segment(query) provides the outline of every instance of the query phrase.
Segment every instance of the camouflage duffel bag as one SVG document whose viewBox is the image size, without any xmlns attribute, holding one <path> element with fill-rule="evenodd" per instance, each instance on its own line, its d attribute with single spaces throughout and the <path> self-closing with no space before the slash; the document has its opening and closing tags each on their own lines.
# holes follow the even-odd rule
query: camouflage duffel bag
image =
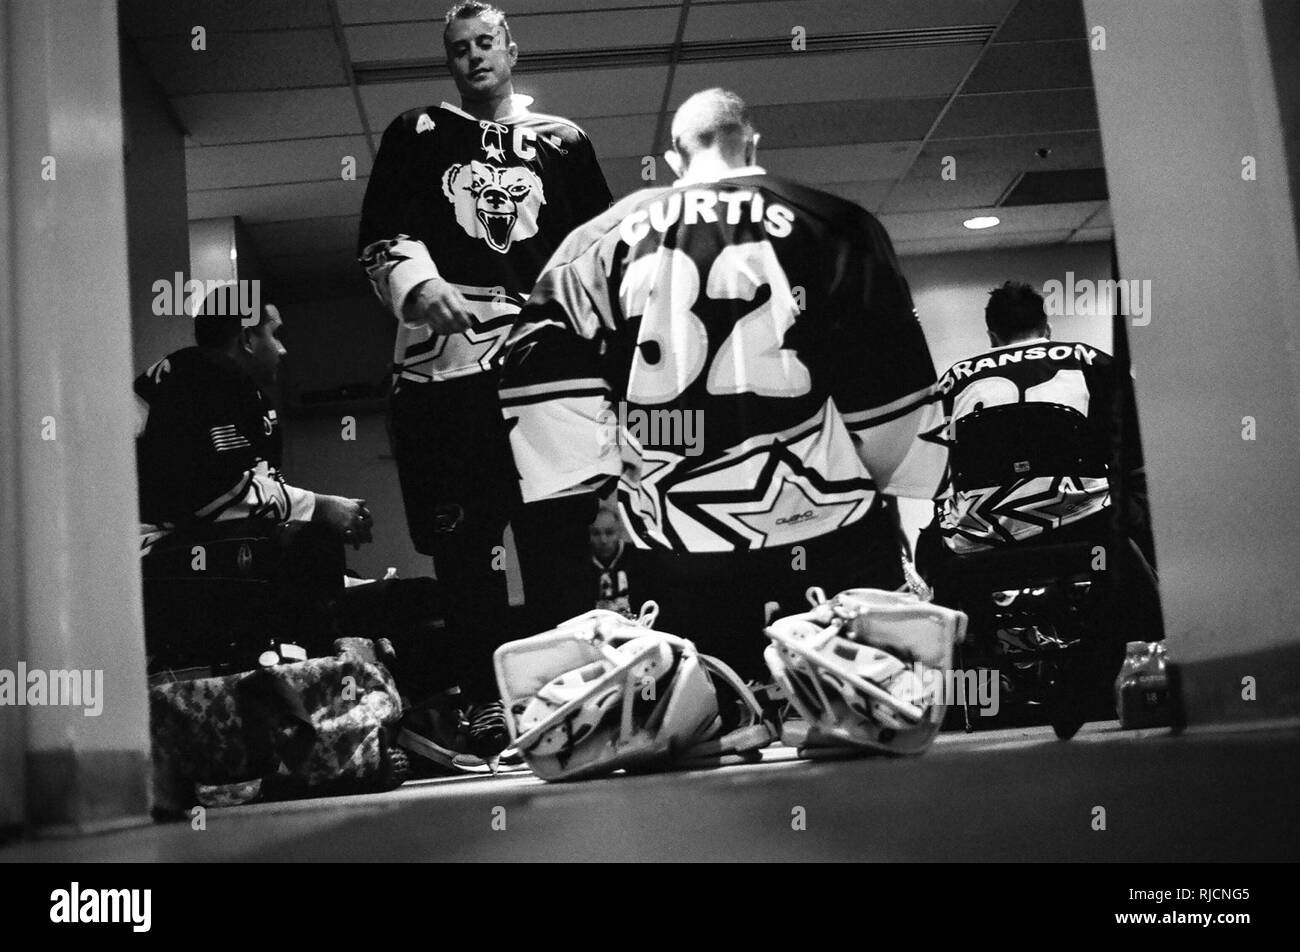
<svg viewBox="0 0 1300 952">
<path fill-rule="evenodd" d="M 150 688 L 151 731 L 154 768 L 154 814 L 174 817 L 208 799 L 199 793 L 243 784 L 248 789 L 243 802 L 259 794 L 270 799 L 391 789 L 401 783 L 405 773 L 401 753 L 389 742 L 401 713 L 401 698 L 384 662 L 391 660 L 391 646 L 382 638 L 377 648 L 364 639 L 343 639 L 335 644 L 338 656 L 272 666 L 237 675 L 172 682 Z M 225 802 L 218 793 L 210 805 Z"/>
</svg>

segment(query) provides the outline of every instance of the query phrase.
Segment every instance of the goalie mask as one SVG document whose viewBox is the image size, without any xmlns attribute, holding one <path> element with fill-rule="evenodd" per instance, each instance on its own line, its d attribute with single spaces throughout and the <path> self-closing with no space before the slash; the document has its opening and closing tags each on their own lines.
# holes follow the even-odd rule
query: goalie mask
<svg viewBox="0 0 1300 952">
<path fill-rule="evenodd" d="M 504 644 L 495 652 L 494 662 L 513 742 L 537 775 L 547 780 L 579 779 L 621 769 L 653 769 L 684 764 L 715 765 L 727 758 L 759 759 L 758 749 L 774 740 L 774 732 L 763 722 L 757 701 L 731 669 L 717 660 L 700 655 L 690 641 L 651 630 L 658 608 L 649 601 L 634 622 L 612 611 L 596 610 L 564 623 L 551 632 Z"/>
<path fill-rule="evenodd" d="M 922 753 L 941 727 L 945 709 L 940 691 L 945 673 L 951 669 L 954 645 L 964 638 L 967 617 L 963 613 L 925 602 L 913 595 L 872 589 L 850 589 L 829 600 L 820 589 L 809 589 L 810 611 L 774 621 L 765 632 L 772 643 L 764 654 L 769 669 L 807 725 L 806 734 L 785 738 L 802 753 L 819 748 L 849 747 L 903 754 Z"/>
</svg>

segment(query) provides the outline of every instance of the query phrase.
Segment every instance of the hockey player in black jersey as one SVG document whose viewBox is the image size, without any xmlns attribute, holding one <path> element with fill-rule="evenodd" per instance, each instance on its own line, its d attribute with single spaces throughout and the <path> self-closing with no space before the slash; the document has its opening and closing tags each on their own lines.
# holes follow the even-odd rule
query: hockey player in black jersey
<svg viewBox="0 0 1300 952">
<path fill-rule="evenodd" d="M 992 291 L 984 314 L 991 350 L 954 363 L 938 380 L 945 413 L 944 440 L 952 447 L 944 497 L 937 502 L 935 519 L 919 538 L 917 566 L 935 586 L 937 600 L 947 602 L 961 586 L 957 556 L 1062 543 L 1090 543 L 1112 553 L 1106 597 L 1099 601 L 1100 633 L 1074 674 L 1061 723 L 1071 722 L 1063 737 L 1078 729 L 1093 698 L 1105 696 L 1122 659 L 1126 640 L 1159 640 L 1163 630 L 1155 573 L 1146 555 L 1132 540 L 1134 531 L 1147 522 L 1145 508 L 1130 492 L 1125 512 L 1116 512 L 1112 486 L 1118 383 L 1112 356 L 1084 342 L 1054 340 L 1042 297 L 1028 284 L 1011 281 Z M 1140 481 L 1140 474 L 1131 474 L 1130 486 Z M 1011 422 L 1002 425 L 988 410 Z"/>
<path fill-rule="evenodd" d="M 279 588 L 279 604 L 290 624 L 302 623 L 296 636 L 310 650 L 324 650 L 329 644 L 310 644 L 310 638 L 324 634 L 312 606 L 342 588 L 344 541 L 355 546 L 370 541 L 373 520 L 364 500 L 314 492 L 288 484 L 280 473 L 281 437 L 276 411 L 265 398 L 262 389 L 273 384 L 284 349 L 277 337 L 282 322 L 274 305 L 264 303 L 256 325 L 247 327 L 229 301 L 230 287 L 214 290 L 195 319 L 196 346 L 174 352 L 149 367 L 133 384 L 143 415 L 137 446 L 144 573 L 167 572 L 177 553 L 183 565 L 190 565 L 192 544 L 237 535 L 275 539 L 275 555 L 269 577 Z"/>
<path fill-rule="evenodd" d="M 1071 536 L 1102 538 L 1111 500 L 1107 472 L 1116 384 L 1112 358 L 1100 349 L 1080 342 L 1053 342 L 1041 297 L 1030 286 L 1009 281 L 992 292 L 985 312 L 991 351 L 955 363 L 941 378 L 938 384 L 943 397 L 948 437 L 952 439 L 964 418 L 977 410 L 1018 403 L 1048 404 L 1077 411 L 1082 442 L 1074 455 L 1083 462 L 1070 472 L 1037 473 L 988 485 L 971 485 L 951 489 L 940 507 L 940 525 L 945 544 L 953 552 L 965 553 L 1028 540 L 1049 532 L 1060 539 L 1060 530 L 1072 525 Z"/>
<path fill-rule="evenodd" d="M 361 260 L 378 297 L 398 320 L 391 413 L 393 443 L 411 537 L 417 550 L 430 556 L 448 599 L 448 624 L 478 633 L 482 646 L 473 683 L 464 685 L 467 698 L 486 704 L 473 712 L 484 750 L 506 740 L 490 658 L 495 646 L 508 638 L 501 535 L 512 522 L 531 623 L 537 631 L 579 610 L 584 591 L 579 575 L 566 580 L 552 571 L 558 552 L 585 559 L 591 508 L 576 512 L 569 503 L 520 510 L 517 482 L 497 398 L 497 354 L 547 259 L 571 229 L 609 205 L 610 193 L 585 132 L 567 120 L 528 111 L 529 98 L 514 95 L 511 75 L 518 53 L 503 12 L 484 3 L 460 3 L 447 14 L 443 46 L 462 104 L 420 107 L 401 114 L 385 131 L 365 196 L 359 240 Z"/>
<path fill-rule="evenodd" d="M 754 164 L 756 136 L 738 96 L 711 89 L 688 99 L 673 120 L 671 161 L 681 177 L 673 186 L 631 195 L 571 235 L 550 262 L 507 346 L 501 393 L 525 500 L 587 492 L 617 479 L 620 508 L 635 544 L 650 551 L 646 594 L 661 603 L 660 628 L 689 637 L 745 674 L 767 676 L 762 660 L 764 610 L 800 611 L 809 585 L 836 591 L 857 586 L 898 587 L 903 580 L 894 533 L 877 502 L 882 492 L 932 499 L 943 471 L 944 448 L 920 437 L 941 422 L 933 365 L 885 229 L 866 211 L 837 197 L 769 175 Z"/>
</svg>

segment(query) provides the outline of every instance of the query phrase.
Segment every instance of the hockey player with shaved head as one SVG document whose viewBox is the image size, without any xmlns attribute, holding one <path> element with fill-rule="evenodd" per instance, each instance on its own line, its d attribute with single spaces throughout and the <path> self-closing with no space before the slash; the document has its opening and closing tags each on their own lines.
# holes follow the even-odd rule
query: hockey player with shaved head
<svg viewBox="0 0 1300 952">
<path fill-rule="evenodd" d="M 713 88 L 688 98 L 675 114 L 667 160 L 679 177 L 671 187 L 636 192 L 573 233 L 551 259 L 507 344 L 501 394 L 525 500 L 617 489 L 621 516 L 636 547 L 648 550 L 646 593 L 662 605 L 658 627 L 691 639 L 744 674 L 762 676 L 763 625 L 771 611 L 800 611 L 810 585 L 830 592 L 861 586 L 894 589 L 904 582 L 893 523 L 882 502 L 885 493 L 933 499 L 944 469 L 945 448 L 925 436 L 941 422 L 932 361 L 888 236 L 875 217 L 848 201 L 766 173 L 756 162 L 758 137 L 739 95 Z M 689 432 L 696 438 L 690 446 L 673 436 Z"/>
</svg>

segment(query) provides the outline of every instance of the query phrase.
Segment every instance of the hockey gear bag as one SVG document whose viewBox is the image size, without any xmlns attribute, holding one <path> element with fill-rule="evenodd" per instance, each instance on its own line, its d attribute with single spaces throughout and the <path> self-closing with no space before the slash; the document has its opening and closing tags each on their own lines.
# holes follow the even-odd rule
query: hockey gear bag
<svg viewBox="0 0 1300 952">
<path fill-rule="evenodd" d="M 775 728 L 762 720 L 762 711 L 751 692 L 728 665 L 699 653 L 690 641 L 652 629 L 658 606 L 647 601 L 635 622 L 609 610 L 595 610 L 567 621 L 548 633 L 504 644 L 495 651 L 494 662 L 513 743 L 539 777 L 549 781 L 589 778 L 622 769 L 653 770 L 760 760 L 759 750 L 775 740 Z"/>
<path fill-rule="evenodd" d="M 801 756 L 816 756 L 831 752 L 878 751 L 896 754 L 920 754 L 926 750 L 942 725 L 945 709 L 943 687 L 947 673 L 951 671 L 954 645 L 965 639 L 966 614 L 923 601 L 913 594 L 870 589 L 851 589 L 829 599 L 815 586 L 807 592 L 812 610 L 773 621 L 765 632 L 771 642 L 764 655 L 769 668 L 804 723 L 788 722 L 783 737 L 785 744 L 797 747 Z"/>
</svg>

